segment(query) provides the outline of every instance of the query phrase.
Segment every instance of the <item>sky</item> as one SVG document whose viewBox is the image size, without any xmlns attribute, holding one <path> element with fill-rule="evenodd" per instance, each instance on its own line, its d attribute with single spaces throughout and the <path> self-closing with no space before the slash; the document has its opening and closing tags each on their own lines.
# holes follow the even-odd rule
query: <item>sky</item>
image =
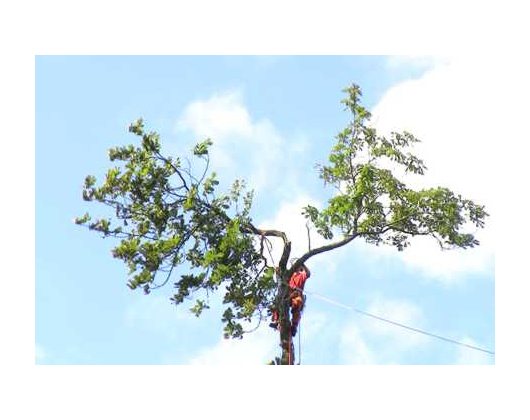
<svg viewBox="0 0 530 420">
<path fill-rule="evenodd" d="M 88 5 L 64 0 L 3 2 L 1 31 L 3 59 L 0 81 L 2 219 L 2 292 L 0 296 L 2 418 L 166 418 L 181 414 L 196 418 L 268 418 L 295 409 L 299 417 L 361 416 L 376 419 L 404 414 L 409 419 L 479 418 L 493 417 L 528 418 L 527 391 L 519 379 L 528 377 L 527 185 L 528 99 L 530 93 L 526 14 L 520 1 L 459 2 L 389 1 L 288 1 L 196 0 L 192 2 L 95 0 Z M 486 229 L 478 233 L 483 245 L 474 252 L 441 255 L 430 245 L 421 243 L 402 255 L 358 243 L 311 261 L 312 276 L 307 286 L 309 298 L 301 328 L 302 366 L 270 368 L 262 363 L 278 351 L 275 336 L 265 328 L 239 342 L 221 340 L 218 307 L 198 319 L 168 304 L 166 291 L 146 296 L 127 290 L 124 267 L 110 256 L 111 243 L 73 225 L 72 220 L 87 209 L 81 198 L 82 179 L 89 173 L 100 176 L 108 166 L 106 149 L 132 140 L 126 129 L 131 120 L 143 115 L 149 128 L 159 130 L 169 151 L 185 149 L 207 129 L 215 135 L 216 164 L 227 179 L 238 171 L 258 187 L 253 216 L 261 225 L 284 225 L 301 250 L 306 246 L 296 226 L 299 207 L 311 201 L 318 205 L 329 197 L 312 168 L 326 158 L 333 137 L 348 121 L 340 103 L 342 87 L 354 81 L 362 85 L 365 102 L 382 128 L 405 124 L 423 140 L 421 153 L 430 168 L 425 182 L 442 183 L 485 202 L 491 215 Z M 496 358 L 365 318 L 350 308 L 375 312 L 424 330 L 495 351 Z M 273 186 L 282 171 L 289 171 L 281 186 Z M 295 154 L 304 170 L 291 165 Z M 226 54 L 263 55 L 236 58 Z M 276 171 L 262 172 L 272 162 Z M 285 196 L 293 186 L 297 194 Z M 106 58 L 82 55 L 106 54 Z M 121 55 L 151 55 L 133 58 Z"/>
<path fill-rule="evenodd" d="M 35 60 L 35 362 L 39 365 L 263 365 L 279 354 L 277 334 L 264 323 L 241 341 L 222 339 L 221 306 L 212 298 L 212 308 L 197 319 L 189 310 L 190 304 L 175 306 L 170 303 L 171 285 L 147 295 L 127 289 L 127 268 L 109 252 L 116 243 L 75 225 L 72 219 L 85 213 L 102 214 L 104 209 L 81 200 L 82 182 L 89 173 L 101 179 L 111 164 L 106 156 L 108 148 L 136 141 L 127 131 L 128 124 L 142 116 L 148 129 L 160 132 L 165 152 L 185 156 L 197 140 L 212 138 L 211 164 L 226 191 L 234 178 L 244 178 L 255 192 L 252 218 L 259 227 L 284 230 L 293 242 L 293 256 L 300 256 L 307 248 L 305 221 L 300 213 L 304 204 L 323 206 L 333 193 L 319 178 L 314 164 L 325 163 L 335 136 L 350 120 L 341 103 L 342 89 L 354 82 L 362 87 L 364 105 L 373 112 L 372 124 L 382 133 L 407 130 L 422 140 L 416 151 L 429 168 L 423 179 L 410 178 L 413 186 L 445 186 L 486 206 L 489 216 L 485 229 L 474 231 L 482 246 L 468 250 L 440 251 L 435 241 L 413 240 L 410 248 L 403 252 L 354 241 L 346 247 L 312 258 L 308 264 L 313 274 L 306 285 L 308 299 L 295 345 L 297 358 L 304 365 L 495 365 L 495 356 L 430 337 L 361 315 L 356 309 L 495 353 L 495 262 L 494 229 L 497 218 L 495 198 L 495 172 L 491 170 L 496 151 L 491 145 L 500 133 L 494 124 L 485 124 L 491 116 L 491 104 L 482 99 L 483 79 L 475 75 L 489 63 L 484 58 L 429 56 L 36 56 Z M 273 258 L 279 261 L 279 247 L 274 248 Z M 323 242 L 313 233 L 313 246 Z"/>
</svg>

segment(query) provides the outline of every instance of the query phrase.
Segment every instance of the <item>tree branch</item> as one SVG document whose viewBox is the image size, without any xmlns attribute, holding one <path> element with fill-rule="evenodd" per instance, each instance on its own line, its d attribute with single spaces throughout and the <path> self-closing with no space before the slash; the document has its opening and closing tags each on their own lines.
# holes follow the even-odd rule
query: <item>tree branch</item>
<svg viewBox="0 0 530 420">
<path fill-rule="evenodd" d="M 285 233 L 281 231 L 272 229 L 260 229 L 255 227 L 252 223 L 249 223 L 245 226 L 249 228 L 248 229 L 247 233 L 251 233 L 262 236 L 272 236 L 281 238 L 284 242 L 284 243 L 289 242 Z"/>
<path fill-rule="evenodd" d="M 388 224 L 382 229 L 376 232 L 356 232 L 347 236 L 343 239 L 339 241 L 317 248 L 310 250 L 297 260 L 289 270 L 289 276 L 299 268 L 303 264 L 312 257 L 321 253 L 327 252 L 332 250 L 343 246 L 347 244 L 357 237 L 363 235 L 378 234 L 382 234 L 392 229 L 399 231 L 403 231 L 398 228 L 392 226 L 393 224 L 398 223 L 406 219 L 404 218 L 401 220 L 395 221 Z M 420 232 L 415 234 L 421 234 Z"/>
<path fill-rule="evenodd" d="M 184 188 L 189 192 L 189 188 L 185 180 L 180 171 L 170 160 L 166 158 L 159 152 L 155 152 L 157 158 L 158 158 L 164 162 L 164 163 L 169 164 L 182 181 Z"/>
<path fill-rule="evenodd" d="M 291 243 L 288 239 L 286 234 L 282 231 L 270 229 L 260 229 L 255 227 L 251 222 L 247 225 L 249 233 L 251 233 L 262 236 L 271 236 L 278 237 L 282 239 L 284 243 L 284 248 L 278 266 L 282 272 L 286 270 L 286 268 L 288 259 L 290 255 L 291 249 Z"/>
<path fill-rule="evenodd" d="M 308 251 L 311 251 L 311 245 L 310 228 L 308 223 L 310 222 L 306 222 L 306 226 L 308 239 Z"/>
<path fill-rule="evenodd" d="M 205 157 L 206 163 L 205 168 L 202 175 L 200 180 L 198 182 L 199 186 L 203 182 L 205 178 L 209 168 L 209 164 L 210 160 L 209 155 L 206 155 L 206 159 Z"/>
<path fill-rule="evenodd" d="M 332 250 L 343 246 L 347 244 L 357 237 L 359 234 L 357 232 L 347 236 L 340 241 L 319 247 L 309 251 L 297 260 L 289 270 L 289 276 L 310 258 L 321 253 L 327 252 Z"/>
</svg>

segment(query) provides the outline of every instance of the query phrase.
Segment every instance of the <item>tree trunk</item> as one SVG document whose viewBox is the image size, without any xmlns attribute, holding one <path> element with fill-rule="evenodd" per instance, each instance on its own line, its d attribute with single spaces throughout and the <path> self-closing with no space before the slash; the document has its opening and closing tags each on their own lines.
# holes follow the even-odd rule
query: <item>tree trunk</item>
<svg viewBox="0 0 530 420">
<path fill-rule="evenodd" d="M 283 272 L 281 275 L 281 280 L 278 292 L 278 303 L 280 344 L 282 349 L 282 353 L 280 361 L 282 365 L 290 365 L 294 364 L 294 353 L 292 345 L 290 309 L 289 290 L 288 283 L 287 272 Z"/>
</svg>

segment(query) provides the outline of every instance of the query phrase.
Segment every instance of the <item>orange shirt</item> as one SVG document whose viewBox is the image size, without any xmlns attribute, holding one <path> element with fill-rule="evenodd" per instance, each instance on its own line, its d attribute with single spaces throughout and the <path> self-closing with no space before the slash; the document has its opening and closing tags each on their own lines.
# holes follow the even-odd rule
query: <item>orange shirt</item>
<svg viewBox="0 0 530 420">
<path fill-rule="evenodd" d="M 298 271 L 294 273 L 293 274 L 290 279 L 289 283 L 289 287 L 293 289 L 297 288 L 303 290 L 304 286 L 305 283 L 308 277 L 306 272 L 305 270 L 303 271 Z"/>
</svg>

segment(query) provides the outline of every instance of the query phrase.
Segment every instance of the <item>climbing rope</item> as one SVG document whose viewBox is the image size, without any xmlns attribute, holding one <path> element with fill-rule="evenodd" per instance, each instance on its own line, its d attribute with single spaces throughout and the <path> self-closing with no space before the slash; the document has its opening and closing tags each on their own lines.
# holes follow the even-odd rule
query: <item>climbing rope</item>
<svg viewBox="0 0 530 420">
<path fill-rule="evenodd" d="M 301 328 L 302 318 L 301 318 L 298 325 L 298 363 L 296 364 L 300 365 L 301 363 Z"/>
<path fill-rule="evenodd" d="M 291 333 L 291 328 L 289 325 L 289 350 L 287 353 L 287 360 L 290 366 L 291 365 L 293 364 L 293 337 Z"/>
<path fill-rule="evenodd" d="M 381 321 L 406 329 L 448 342 L 475 350 L 487 353 L 491 355 L 496 354 L 492 351 L 471 345 L 449 338 L 445 337 L 399 323 L 367 312 L 335 301 L 324 296 L 314 293 L 308 293 L 311 295 L 319 299 L 340 307 L 344 308 Z"/>
</svg>

